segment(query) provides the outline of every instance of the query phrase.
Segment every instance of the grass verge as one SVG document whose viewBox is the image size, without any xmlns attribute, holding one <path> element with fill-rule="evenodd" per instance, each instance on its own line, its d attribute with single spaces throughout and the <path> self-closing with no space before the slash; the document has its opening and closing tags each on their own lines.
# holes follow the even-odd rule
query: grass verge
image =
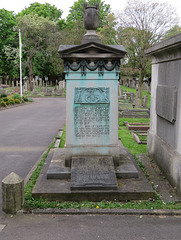
<svg viewBox="0 0 181 240">
<path fill-rule="evenodd" d="M 52 149 L 54 147 L 55 141 L 55 139 L 48 147 L 47 151 L 44 154 L 41 161 L 38 164 L 36 168 L 33 172 L 31 176 L 27 182 L 24 188 L 24 195 L 25 203 L 25 207 L 27 206 L 33 205 L 34 198 L 32 196 L 32 191 L 35 185 L 40 173 L 42 169 L 46 159 L 49 153 L 50 149 Z M 29 204 L 30 202 L 30 205 Z"/>
</svg>

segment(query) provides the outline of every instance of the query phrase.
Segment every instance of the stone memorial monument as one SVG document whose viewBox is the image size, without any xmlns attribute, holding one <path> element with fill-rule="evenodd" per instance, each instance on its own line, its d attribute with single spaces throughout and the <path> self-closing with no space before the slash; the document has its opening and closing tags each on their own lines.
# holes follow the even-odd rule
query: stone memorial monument
<svg viewBox="0 0 181 240">
<path fill-rule="evenodd" d="M 64 149 L 57 149 L 54 153 L 46 175 L 46 179 L 40 178 L 37 183 L 33 193 L 34 197 L 41 196 L 46 198 L 64 200 L 71 200 L 75 201 L 84 200 L 97 201 L 105 199 L 109 200 L 130 198 L 135 199 L 140 196 L 135 189 L 133 182 L 131 182 L 131 187 L 130 194 L 126 195 L 128 190 L 127 183 L 124 183 L 124 188 L 120 191 L 120 183 L 118 183 L 118 178 L 138 178 L 138 171 L 133 162 L 131 154 L 123 147 L 118 139 L 118 83 L 120 68 L 120 59 L 123 58 L 126 52 L 123 46 L 107 45 L 103 45 L 99 37 L 96 33 L 99 17 L 99 6 L 88 7 L 86 3 L 84 6 L 84 24 L 87 31 L 80 45 L 60 45 L 59 50 L 59 54 L 64 61 L 66 86 L 66 144 Z M 149 189 L 142 198 L 146 199 L 151 196 Z M 136 189 L 140 189 L 138 185 Z M 153 195 L 152 189 L 151 194 Z"/>
<path fill-rule="evenodd" d="M 66 124 L 67 128 L 66 137 L 66 158 L 65 163 L 67 167 L 71 166 L 71 162 L 72 156 L 77 155 L 85 156 L 89 155 L 93 156 L 111 155 L 114 160 L 114 164 L 117 164 L 119 156 L 118 133 L 118 111 L 117 113 L 118 105 L 118 82 L 120 67 L 120 59 L 124 56 L 126 52 L 123 46 L 106 46 L 100 43 L 100 40 L 96 32 L 98 25 L 98 4 L 94 7 L 88 7 L 86 3 L 84 6 L 84 24 L 87 31 L 82 40 L 83 44 L 76 46 L 59 46 L 59 52 L 63 60 L 64 58 L 67 89 L 67 120 Z"/>
</svg>

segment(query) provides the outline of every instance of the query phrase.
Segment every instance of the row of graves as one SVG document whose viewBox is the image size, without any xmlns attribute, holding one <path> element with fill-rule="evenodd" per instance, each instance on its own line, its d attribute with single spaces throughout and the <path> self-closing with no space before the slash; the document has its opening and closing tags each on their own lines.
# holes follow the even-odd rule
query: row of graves
<svg viewBox="0 0 181 240">
<path fill-rule="evenodd" d="M 33 79 L 33 91 L 29 91 L 30 86 L 29 85 L 29 81 L 27 80 L 23 81 L 22 88 L 23 95 L 24 94 L 34 97 L 53 96 L 61 96 L 63 95 L 66 88 L 66 84 L 65 80 L 60 81 L 56 80 L 55 84 L 53 87 L 52 82 L 48 83 L 49 82 L 44 83 L 46 82 L 39 80 L 35 79 Z M 10 85 L 2 84 L 0 86 L 0 94 L 6 94 L 8 95 L 16 93 L 20 93 L 20 85 L 19 81 L 17 81 L 15 86 L 13 83 L 10 87 Z"/>
<path fill-rule="evenodd" d="M 148 96 L 146 95 L 143 97 L 141 101 L 138 97 L 138 92 L 136 89 L 136 95 L 132 92 L 124 92 L 120 85 L 118 86 L 119 96 L 119 109 L 118 107 L 119 113 L 119 117 L 124 118 L 149 118 L 150 116 L 150 111 L 147 105 L 148 103 Z M 126 121 L 124 124 L 131 133 L 135 141 L 139 144 L 147 144 L 147 138 L 149 127 L 149 123 L 130 123 Z"/>
<path fill-rule="evenodd" d="M 122 118 L 149 118 L 150 116 L 150 110 L 147 105 L 148 105 L 148 96 L 146 95 L 143 97 L 141 101 L 140 100 L 138 96 L 138 91 L 136 91 L 136 95 L 132 92 L 124 92 L 119 84 L 118 89 L 119 93 L 119 109 L 118 107 L 119 113 L 119 117 Z"/>
</svg>

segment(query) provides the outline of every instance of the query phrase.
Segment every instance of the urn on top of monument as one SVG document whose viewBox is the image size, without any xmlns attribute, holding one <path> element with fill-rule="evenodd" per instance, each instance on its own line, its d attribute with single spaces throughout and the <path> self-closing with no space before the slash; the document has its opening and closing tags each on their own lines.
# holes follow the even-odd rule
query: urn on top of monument
<svg viewBox="0 0 181 240">
<path fill-rule="evenodd" d="M 95 6 L 88 6 L 88 5 L 86 2 L 84 5 L 84 26 L 87 31 L 87 32 L 84 36 L 82 40 L 82 44 L 90 42 L 94 42 L 101 43 L 101 41 L 99 37 L 96 33 L 96 29 L 98 28 L 99 24 L 99 5 L 97 2 Z"/>
<path fill-rule="evenodd" d="M 97 2 L 95 6 L 88 6 L 88 5 L 86 2 L 84 5 L 84 26 L 86 30 L 96 30 L 98 28 L 99 24 L 99 5 Z"/>
</svg>

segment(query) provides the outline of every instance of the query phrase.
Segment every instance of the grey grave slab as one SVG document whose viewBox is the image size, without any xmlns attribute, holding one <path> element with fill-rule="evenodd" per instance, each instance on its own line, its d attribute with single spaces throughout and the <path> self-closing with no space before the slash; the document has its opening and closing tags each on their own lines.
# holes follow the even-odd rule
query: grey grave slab
<svg viewBox="0 0 181 240">
<path fill-rule="evenodd" d="M 71 189 L 72 191 L 81 190 L 117 190 L 117 183 L 116 176 L 114 168 L 113 159 L 111 156 L 86 156 L 84 157 L 74 157 L 72 158 L 71 179 Z"/>
</svg>

